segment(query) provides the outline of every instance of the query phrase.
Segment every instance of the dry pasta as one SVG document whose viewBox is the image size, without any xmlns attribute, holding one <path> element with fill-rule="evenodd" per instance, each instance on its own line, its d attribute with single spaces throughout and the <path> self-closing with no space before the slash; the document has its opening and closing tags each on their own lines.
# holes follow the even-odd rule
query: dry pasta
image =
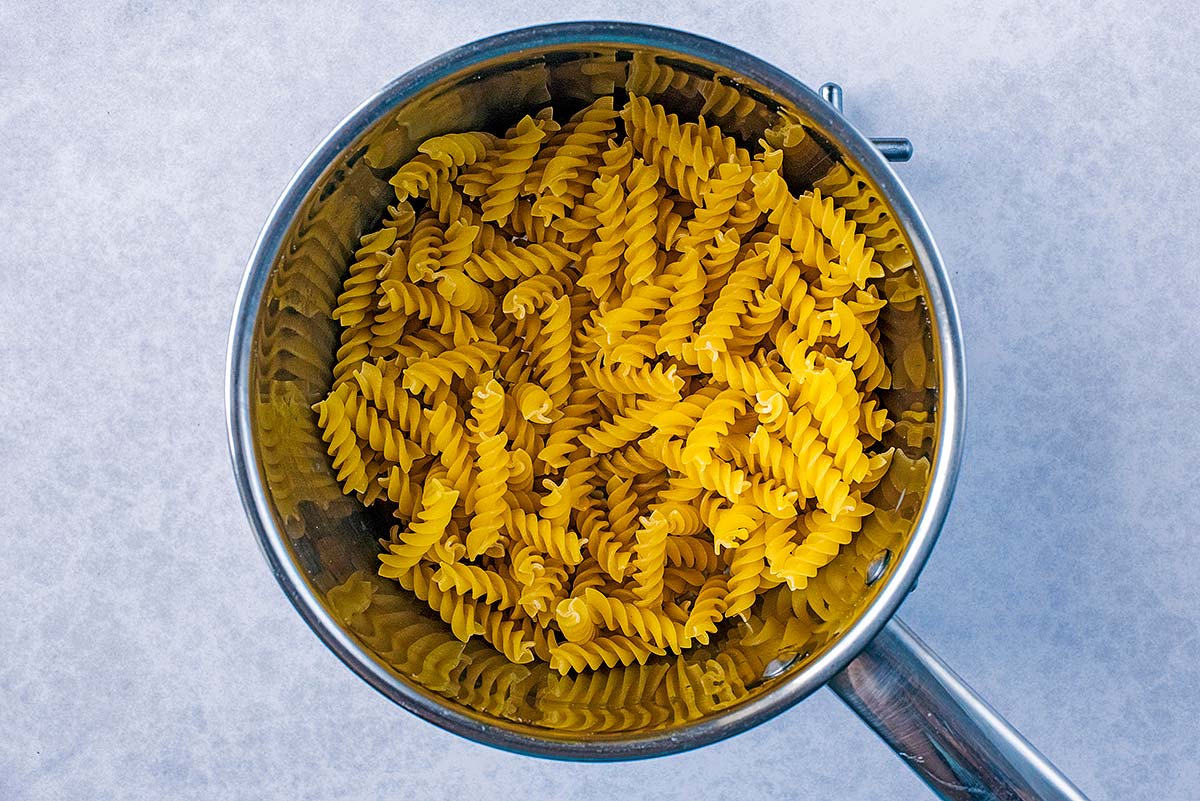
<svg viewBox="0 0 1200 801">
<path fill-rule="evenodd" d="M 428 139 L 391 180 L 398 199 L 379 229 L 363 235 L 332 316 L 343 327 L 329 396 L 315 406 L 318 426 L 344 492 L 388 507 L 395 519 L 377 570 L 426 602 L 462 642 L 480 638 L 513 663 L 541 660 L 560 673 L 635 664 L 709 643 L 727 620 L 752 621 L 754 604 L 776 588 L 838 602 L 836 577 L 818 578 L 875 511 L 864 499 L 885 474 L 892 454 L 879 441 L 893 427 L 911 440 L 927 437 L 926 417 L 891 421 L 877 394 L 892 381 L 876 326 L 881 307 L 911 297 L 874 257 L 897 249 L 887 213 L 852 173 L 832 171 L 809 191 L 796 193 L 780 171 L 787 137 L 768 137 L 749 149 L 703 119 L 687 122 L 635 92 L 623 106 L 604 96 L 559 125 L 549 109 L 523 118 L 505 134 L 453 133 Z M 709 682 L 715 699 L 741 681 L 734 664 L 664 668 L 663 686 Z M 453 666 L 464 651 L 416 628 L 413 659 Z M 637 63 L 630 89 L 675 86 L 675 75 Z M 703 110 L 724 117 L 741 108 L 733 93 L 705 94 Z M 491 681 L 510 685 L 528 674 L 486 668 Z M 677 716 L 703 712 L 683 699 Z"/>
</svg>

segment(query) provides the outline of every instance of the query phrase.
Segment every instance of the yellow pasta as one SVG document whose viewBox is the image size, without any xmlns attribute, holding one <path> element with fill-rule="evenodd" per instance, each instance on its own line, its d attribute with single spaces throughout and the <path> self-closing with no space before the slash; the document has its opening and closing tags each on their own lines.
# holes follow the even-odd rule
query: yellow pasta
<svg viewBox="0 0 1200 801">
<path fill-rule="evenodd" d="M 458 562 L 441 564 L 433 577 L 433 581 L 444 591 L 453 590 L 463 595 L 470 595 L 490 604 L 494 604 L 499 611 L 516 605 L 519 594 L 519 589 L 514 581 L 497 572 L 475 565 Z"/>
<path fill-rule="evenodd" d="M 548 304 L 539 315 L 542 324 L 539 339 L 540 347 L 536 356 L 538 380 L 554 407 L 560 407 L 566 403 L 570 394 L 571 374 L 570 343 L 571 335 L 571 308 L 569 298 L 561 297 Z"/>
<path fill-rule="evenodd" d="M 506 278 L 511 279 L 528 278 L 538 275 L 562 271 L 573 260 L 573 253 L 554 243 L 542 244 L 534 243 L 524 247 L 512 247 L 474 255 L 466 265 L 465 271 L 474 280 L 480 282 L 498 282 Z"/>
<path fill-rule="evenodd" d="M 360 249 L 355 253 L 356 261 L 350 265 L 350 274 L 345 282 L 332 316 L 342 327 L 339 350 L 334 370 L 334 384 L 347 380 L 352 369 L 369 352 L 372 326 L 376 317 L 379 276 L 389 259 L 388 249 L 395 247 L 397 236 L 397 228 L 385 228 L 363 237 Z"/>
<path fill-rule="evenodd" d="M 735 204 L 751 176 L 751 169 L 732 163 L 721 163 L 716 168 L 716 173 L 701 195 L 693 217 L 686 225 L 687 234 L 674 243 L 674 247 L 682 252 L 703 247 L 727 226 Z"/>
<path fill-rule="evenodd" d="M 535 215 L 547 218 L 565 218 L 567 210 L 586 195 L 599 169 L 599 155 L 608 143 L 618 117 L 611 97 L 602 97 L 576 114 L 564 129 L 565 135 L 561 144 L 547 162 L 541 176 L 532 210 Z"/>
<path fill-rule="evenodd" d="M 738 263 L 726 281 L 692 343 L 698 354 L 706 354 L 711 357 L 726 351 L 729 343 L 734 338 L 734 331 L 739 328 L 741 315 L 745 313 L 766 278 L 766 267 L 767 259 L 765 254 L 756 254 Z"/>
<path fill-rule="evenodd" d="M 540 126 L 533 118 L 526 116 L 516 126 L 511 137 L 506 137 L 503 150 L 488 175 L 488 180 L 484 185 L 481 220 L 498 222 L 503 225 L 515 209 L 520 189 L 535 158 L 540 144 L 548 136 L 544 126 Z"/>
<path fill-rule="evenodd" d="M 635 159 L 626 182 L 626 202 L 623 260 L 625 264 L 625 284 L 632 287 L 650 280 L 658 264 L 658 249 L 655 239 L 660 200 L 659 175 L 657 167 L 645 164 L 641 159 Z"/>
<path fill-rule="evenodd" d="M 606 367 L 585 361 L 582 366 L 585 374 L 593 386 L 600 390 L 630 394 L 650 395 L 659 398 L 677 399 L 684 381 L 677 376 L 677 367 L 673 365 L 636 368 L 625 366 Z"/>
<path fill-rule="evenodd" d="M 502 350 L 497 344 L 486 342 L 466 343 L 455 350 L 448 350 L 432 356 L 422 356 L 410 361 L 401 372 L 400 381 L 402 388 L 416 395 L 426 394 L 430 390 L 449 385 L 455 378 L 464 379 L 469 374 L 477 374 L 486 368 L 493 367 Z"/>
<path fill-rule="evenodd" d="M 560 630 L 567 641 L 571 643 L 585 643 L 595 639 L 598 629 L 587 603 L 582 597 L 573 597 L 559 602 L 556 608 L 555 618 Z"/>
<path fill-rule="evenodd" d="M 399 543 L 391 546 L 388 554 L 381 555 L 381 574 L 397 577 L 415 566 L 445 532 L 450 520 L 451 514 L 459 496 L 458 491 L 446 487 L 436 479 L 430 479 L 423 495 L 421 509 L 407 531 L 401 534 Z"/>
<path fill-rule="evenodd" d="M 641 606 L 612 598 L 594 589 L 588 589 L 583 594 L 583 613 L 595 629 L 602 629 L 637 637 L 657 647 L 665 648 L 674 653 L 679 653 L 691 643 L 683 633 L 684 625 L 671 620 L 662 610 L 646 609 Z M 575 642 L 588 641 L 576 639 Z"/>
<path fill-rule="evenodd" d="M 563 673 L 598 668 L 602 666 L 613 667 L 621 665 L 644 664 L 652 656 L 665 654 L 665 649 L 651 645 L 643 640 L 622 635 L 616 635 L 609 637 L 598 637 L 584 644 L 566 643 L 550 650 L 550 667 Z"/>
<path fill-rule="evenodd" d="M 726 576 L 718 573 L 709 575 L 698 592 L 687 620 L 684 625 L 684 635 L 689 639 L 707 644 L 711 635 L 717 631 L 718 624 L 725 616 L 725 611 L 727 607 L 728 585 Z"/>
<path fill-rule="evenodd" d="M 663 575 L 666 565 L 666 542 L 669 535 L 669 524 L 665 516 L 656 511 L 649 517 L 640 518 L 634 546 L 635 557 L 633 561 L 634 573 L 633 593 L 639 606 L 647 607 L 661 605 L 663 598 Z"/>
<path fill-rule="evenodd" d="M 486 156 L 487 152 L 496 147 L 497 138 L 489 134 L 478 132 L 454 133 L 428 139 L 418 147 L 418 151 L 449 168 L 461 168 L 470 166 Z"/>
<path fill-rule="evenodd" d="M 370 451 L 379 456 L 386 462 L 394 463 L 405 471 L 410 470 L 415 459 L 423 457 L 426 453 L 420 446 L 407 439 L 403 433 L 395 427 L 389 419 L 369 404 L 363 401 L 359 393 L 350 385 L 335 391 L 334 395 L 341 397 L 346 415 L 351 421 L 353 430 L 359 441 L 369 447 Z"/>
<path fill-rule="evenodd" d="M 429 187 L 449 172 L 449 164 L 444 160 L 425 154 L 420 154 L 407 163 L 389 180 L 395 189 L 398 200 L 403 202 L 411 198 L 417 198 L 424 194 L 428 194 Z"/>
<path fill-rule="evenodd" d="M 466 540 L 466 555 L 476 557 L 491 549 L 498 541 L 504 522 L 504 497 L 507 487 L 510 463 L 507 452 L 507 437 L 500 429 L 503 415 L 504 395 L 501 385 L 493 378 L 484 376 L 488 379 L 474 390 L 471 401 L 471 419 L 467 424 L 470 434 L 469 438 L 475 450 L 478 479 L 471 489 L 474 510 Z"/>
<path fill-rule="evenodd" d="M 891 272 L 898 272 L 912 266 L 912 256 L 899 229 L 878 194 L 844 165 L 836 164 L 814 186 L 836 202 L 858 223 L 862 225 L 862 232 L 868 245 L 872 247 L 879 263 Z"/>
<path fill-rule="evenodd" d="M 513 389 L 513 396 L 521 416 L 524 420 L 537 424 L 550 424 L 562 412 L 556 412 L 553 400 L 548 392 L 538 385 L 529 383 L 518 383 Z"/>
<path fill-rule="evenodd" d="M 596 224 L 594 238 L 577 280 L 580 286 L 587 288 L 598 301 L 607 298 L 613 284 L 614 274 L 619 269 L 625 248 L 625 236 L 626 198 L 624 188 L 619 178 L 613 174 L 599 177 L 593 185 L 595 197 L 589 198 L 591 204 L 580 211 L 593 210 L 592 218 Z"/>
<path fill-rule="evenodd" d="M 726 82 L 696 78 L 637 54 L 627 65 L 630 99 L 621 107 L 604 95 L 559 124 L 549 108 L 522 118 L 504 134 L 456 131 L 427 139 L 391 179 L 397 198 L 378 228 L 363 235 L 331 314 L 341 329 L 325 398 L 312 408 L 334 472 L 346 493 L 392 512 L 375 581 L 394 581 L 429 606 L 457 640 L 440 639 L 403 614 L 393 622 L 407 633 L 394 659 L 450 697 L 512 714 L 533 673 L 517 665 L 537 660 L 562 673 L 626 666 L 639 694 L 625 720 L 613 709 L 571 711 L 578 695 L 607 697 L 600 685 L 565 680 L 536 714 L 567 728 L 593 723 L 604 731 L 672 715 L 691 717 L 735 700 L 764 667 L 770 642 L 799 649 L 821 624 L 852 603 L 854 575 L 833 560 L 848 547 L 869 555 L 898 545 L 895 513 L 876 511 L 868 494 L 896 490 L 884 477 L 895 454 L 881 440 L 922 447 L 933 435 L 933 422 L 921 406 L 892 419 L 877 391 L 891 386 L 891 342 L 882 309 L 912 309 L 921 288 L 901 272 L 908 251 L 880 198 L 840 164 L 811 186 L 794 187 L 782 171 L 786 156 L 809 142 L 801 123 L 780 118 L 754 152 L 703 119 L 684 120 L 648 99 L 665 91 L 689 97 L 723 122 L 769 113 Z M 347 583 L 331 601 L 355 622 L 374 601 L 360 583 Z M 721 638 L 740 638 L 738 647 L 706 662 L 659 661 Z M 392 649 L 383 624 L 362 634 L 382 653 Z M 902 370 L 905 382 L 925 367 L 915 364 Z"/>
<path fill-rule="evenodd" d="M 757 594 L 765 564 L 765 536 L 762 528 L 759 524 L 743 542 L 731 549 L 724 614 L 726 618 L 743 615 L 752 606 Z"/>
</svg>

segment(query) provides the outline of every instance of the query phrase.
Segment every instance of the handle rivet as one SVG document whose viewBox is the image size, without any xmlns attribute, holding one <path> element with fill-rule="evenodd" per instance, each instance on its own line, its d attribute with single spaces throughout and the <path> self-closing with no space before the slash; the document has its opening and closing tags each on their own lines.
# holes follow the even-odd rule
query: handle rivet
<svg viewBox="0 0 1200 801">
<path fill-rule="evenodd" d="M 773 659 L 764 667 L 762 675 L 762 680 L 768 680 L 776 677 L 782 674 L 796 662 L 801 655 L 797 654 L 790 656 L 783 656 Z"/>
<path fill-rule="evenodd" d="M 832 82 L 826 82 L 819 87 L 819 93 L 823 100 L 839 112 L 843 112 L 843 89 L 839 84 Z"/>
<path fill-rule="evenodd" d="M 868 587 L 877 582 L 884 574 L 890 562 L 891 556 L 891 550 L 885 549 L 872 560 L 869 564 L 866 571 L 865 582 Z"/>
<path fill-rule="evenodd" d="M 907 138 L 901 137 L 871 137 L 871 141 L 888 162 L 908 162 L 913 156 L 913 146 Z M 822 99 L 839 113 L 844 113 L 844 93 L 842 88 L 839 84 L 832 82 L 826 82 L 819 87 L 818 92 Z"/>
</svg>

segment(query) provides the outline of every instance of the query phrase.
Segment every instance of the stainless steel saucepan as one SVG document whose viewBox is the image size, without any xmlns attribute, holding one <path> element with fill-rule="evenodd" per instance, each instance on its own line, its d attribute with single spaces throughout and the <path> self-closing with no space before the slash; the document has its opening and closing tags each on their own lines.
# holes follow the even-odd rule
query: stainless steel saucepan
<svg viewBox="0 0 1200 801">
<path fill-rule="evenodd" d="M 306 161 L 273 209 L 250 259 L 233 318 L 228 364 L 228 426 L 237 481 L 251 524 L 286 595 L 317 635 L 358 675 L 405 709 L 457 734 L 517 753 L 577 760 L 619 760 L 667 754 L 712 743 L 767 720 L 827 684 L 941 796 L 948 799 L 1084 799 L 1083 795 L 893 615 L 916 581 L 942 526 L 959 467 L 964 411 L 964 369 L 960 330 L 945 268 L 918 209 L 884 157 L 905 158 L 905 140 L 870 140 L 842 118 L 837 87 L 818 92 L 755 57 L 717 42 L 668 29 L 629 24 L 588 22 L 535 27 L 494 36 L 444 54 L 395 80 L 349 115 Z M 896 380 L 883 399 L 896 423 L 887 443 L 899 447 L 891 471 L 871 499 L 880 512 L 807 589 L 754 612 L 711 646 L 641 666 L 559 677 L 540 665 L 512 665 L 482 643 L 459 644 L 436 615 L 375 576 L 377 538 L 387 521 L 340 492 L 309 406 L 327 393 L 338 335 L 330 316 L 358 236 L 378 223 L 392 195 L 386 178 L 430 136 L 456 130 L 502 129 L 526 112 L 542 107 L 576 108 L 598 96 L 629 89 L 648 94 L 682 113 L 698 113 L 751 143 L 767 130 L 785 131 L 788 177 L 838 190 L 871 234 L 886 268 L 884 290 L 892 300 L 880 322 L 882 345 Z"/>
</svg>

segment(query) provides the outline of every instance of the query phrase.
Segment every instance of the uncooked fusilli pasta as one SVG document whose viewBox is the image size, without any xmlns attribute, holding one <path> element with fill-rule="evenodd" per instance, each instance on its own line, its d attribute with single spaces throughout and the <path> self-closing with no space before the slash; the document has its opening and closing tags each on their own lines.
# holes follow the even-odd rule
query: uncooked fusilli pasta
<svg viewBox="0 0 1200 801">
<path fill-rule="evenodd" d="M 892 455 L 879 441 L 893 427 L 911 440 L 928 436 L 927 417 L 891 421 L 877 392 L 892 380 L 876 323 L 883 306 L 912 299 L 914 288 L 891 274 L 901 258 L 897 232 L 880 199 L 846 168 L 833 169 L 810 191 L 797 192 L 782 173 L 783 152 L 797 137 L 778 132 L 748 147 L 701 119 L 686 122 L 638 92 L 682 91 L 689 83 L 668 68 L 636 59 L 630 67 L 628 102 L 602 97 L 559 124 L 549 108 L 521 119 L 506 134 L 450 133 L 427 140 L 390 180 L 398 199 L 380 228 L 363 236 L 332 316 L 343 327 L 328 396 L 313 408 L 344 492 L 387 507 L 396 518 L 377 569 L 433 608 L 460 641 L 478 637 L 513 663 L 541 660 L 560 673 L 641 663 L 711 642 L 728 619 L 750 622 L 755 638 L 788 634 L 754 606 L 820 597 L 822 619 L 839 599 L 836 581 L 817 578 L 863 528 L 882 538 L 865 496 L 880 482 Z M 665 696 L 644 709 L 646 716 L 694 716 L 745 684 L 733 655 L 721 661 L 661 668 L 654 687 L 708 685 L 705 703 Z M 415 665 L 440 670 L 446 694 L 475 693 L 479 677 L 450 678 L 464 651 L 405 618 Z M 715 83 L 700 98 L 705 113 L 732 120 L 757 108 L 727 85 Z M 477 661 L 479 674 L 497 687 L 519 686 L 527 675 Z"/>
</svg>

